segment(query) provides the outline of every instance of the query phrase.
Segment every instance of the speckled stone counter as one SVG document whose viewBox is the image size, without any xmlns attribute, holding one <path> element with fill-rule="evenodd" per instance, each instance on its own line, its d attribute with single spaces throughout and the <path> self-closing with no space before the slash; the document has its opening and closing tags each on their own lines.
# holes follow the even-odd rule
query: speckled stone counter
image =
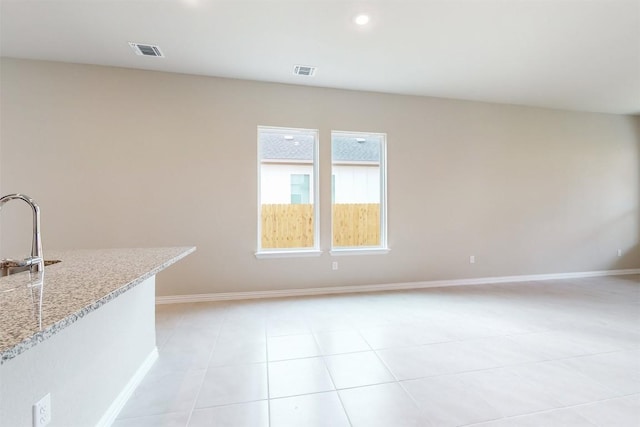
<svg viewBox="0 0 640 427">
<path fill-rule="evenodd" d="M 60 260 L 62 262 L 45 267 L 43 275 L 37 274 L 21 273 L 0 278 L 0 365 L 50 337 L 105 304 L 194 251 L 196 247 L 176 247 L 172 248 L 148 248 L 89 250 L 45 251 L 45 260 Z"/>
</svg>

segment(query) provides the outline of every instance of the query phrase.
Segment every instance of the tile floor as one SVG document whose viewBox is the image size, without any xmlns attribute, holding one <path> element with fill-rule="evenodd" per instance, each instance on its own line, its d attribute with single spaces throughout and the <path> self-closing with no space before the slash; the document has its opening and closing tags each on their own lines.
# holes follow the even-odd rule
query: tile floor
<svg viewBox="0 0 640 427">
<path fill-rule="evenodd" d="M 113 427 L 176 426 L 366 427 L 435 426 L 561 426 L 640 427 L 640 275 L 570 280 L 454 287 L 380 293 L 157 306 L 156 325 L 160 358 L 122 411 Z"/>
</svg>

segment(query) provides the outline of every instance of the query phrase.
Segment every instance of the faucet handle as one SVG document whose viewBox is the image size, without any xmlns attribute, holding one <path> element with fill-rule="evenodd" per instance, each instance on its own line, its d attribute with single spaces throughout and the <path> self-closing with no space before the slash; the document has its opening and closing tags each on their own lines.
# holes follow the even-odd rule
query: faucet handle
<svg viewBox="0 0 640 427">
<path fill-rule="evenodd" d="M 32 265 L 26 260 L 28 259 L 21 260 L 9 258 L 4 259 L 0 260 L 0 264 L 4 267 L 8 268 L 23 267 L 30 265 Z"/>
<path fill-rule="evenodd" d="M 8 267 L 12 268 L 17 267 L 23 267 L 32 266 L 38 264 L 43 264 L 44 262 L 42 257 L 31 256 L 21 260 L 13 259 L 9 258 L 0 260 L 0 264 L 4 267 Z"/>
<path fill-rule="evenodd" d="M 43 265 L 44 261 L 42 257 L 36 256 L 31 256 L 24 259 L 24 266 L 33 266 L 37 264 Z"/>
</svg>

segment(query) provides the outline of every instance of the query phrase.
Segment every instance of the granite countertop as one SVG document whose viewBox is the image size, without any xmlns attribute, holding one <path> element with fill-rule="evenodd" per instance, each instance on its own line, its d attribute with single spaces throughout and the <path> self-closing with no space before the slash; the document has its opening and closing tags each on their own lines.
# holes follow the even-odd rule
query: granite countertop
<svg viewBox="0 0 640 427">
<path fill-rule="evenodd" d="M 113 299 L 191 253 L 195 251 L 195 247 L 173 247 L 169 248 L 150 248 L 50 251 L 43 252 L 46 260 L 60 260 L 62 262 L 45 267 L 44 274 L 24 272 L 0 278 L 0 364 L 14 357 L 48 338 Z"/>
</svg>

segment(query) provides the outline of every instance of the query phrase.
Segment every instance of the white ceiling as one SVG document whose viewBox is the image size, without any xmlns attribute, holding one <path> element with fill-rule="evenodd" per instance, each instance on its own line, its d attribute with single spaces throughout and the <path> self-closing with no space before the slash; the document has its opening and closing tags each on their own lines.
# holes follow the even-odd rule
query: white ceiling
<svg viewBox="0 0 640 427">
<path fill-rule="evenodd" d="M 72 0 L 2 0 L 0 4 L 0 50 L 1 56 L 104 65 L 315 86 L 452 98 L 624 114 L 640 114 L 640 0 L 425 0 L 419 1 L 243 0 Z M 167 58 L 136 57 L 127 42 L 158 44 Z M 311 78 L 292 75 L 294 64 L 318 66 L 317 75 Z M 372 17 L 367 27 L 356 27 L 352 18 L 363 11 Z"/>
</svg>

